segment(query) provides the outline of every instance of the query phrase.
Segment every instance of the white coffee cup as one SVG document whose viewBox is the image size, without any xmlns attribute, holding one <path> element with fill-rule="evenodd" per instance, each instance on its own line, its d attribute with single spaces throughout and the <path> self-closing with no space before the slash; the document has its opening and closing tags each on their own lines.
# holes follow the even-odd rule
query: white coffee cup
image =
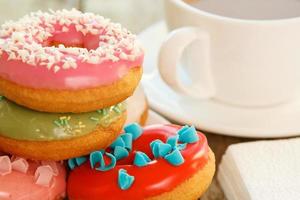
<svg viewBox="0 0 300 200">
<path fill-rule="evenodd" d="M 165 0 L 165 5 L 166 19 L 169 29 L 173 30 L 162 45 L 159 57 L 159 69 L 162 77 L 168 85 L 177 92 L 200 99 L 204 99 L 213 98 L 231 104 L 243 106 L 268 106 L 286 102 L 294 99 L 299 92 L 300 78 L 300 16 L 293 18 L 260 20 L 232 18 L 209 13 L 193 7 L 181 0 Z M 182 58 L 186 61 L 184 71 L 188 74 L 189 78 L 190 84 L 185 83 L 182 79 L 178 64 Z"/>
</svg>

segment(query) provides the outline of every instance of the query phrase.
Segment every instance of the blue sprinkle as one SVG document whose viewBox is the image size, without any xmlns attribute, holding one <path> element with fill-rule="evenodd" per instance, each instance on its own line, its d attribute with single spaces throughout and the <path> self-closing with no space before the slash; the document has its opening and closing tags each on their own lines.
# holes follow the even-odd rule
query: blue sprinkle
<svg viewBox="0 0 300 200">
<path fill-rule="evenodd" d="M 150 148 L 151 146 L 152 153 L 155 158 L 158 158 L 159 156 L 159 149 L 158 144 L 164 143 L 162 141 L 157 139 L 158 140 L 155 140 L 150 143 Z"/>
<path fill-rule="evenodd" d="M 189 127 L 190 126 L 187 125 L 183 126 L 180 130 L 179 129 L 177 133 L 179 136 L 189 128 Z"/>
<path fill-rule="evenodd" d="M 185 149 L 187 145 L 187 143 L 181 143 L 183 144 L 178 144 L 175 148 L 179 150 L 180 151 Z"/>
<path fill-rule="evenodd" d="M 113 153 L 116 159 L 119 160 L 128 156 L 129 154 L 129 153 L 126 148 L 118 146 L 116 146 L 114 150 L 114 153 Z"/>
<path fill-rule="evenodd" d="M 175 166 L 178 166 L 184 163 L 184 159 L 181 154 L 179 150 L 177 149 L 174 150 L 174 151 L 164 157 L 169 163 Z"/>
<path fill-rule="evenodd" d="M 119 187 L 123 190 L 126 190 L 130 188 L 133 183 L 135 179 L 135 177 L 134 176 L 130 176 L 127 172 L 126 170 L 122 169 L 121 168 L 118 172 L 118 183 Z"/>
<path fill-rule="evenodd" d="M 152 150 L 153 155 L 155 158 L 159 158 L 159 149 L 158 144 L 160 143 L 154 143 Z"/>
<path fill-rule="evenodd" d="M 95 169 L 101 171 L 107 171 L 115 167 L 116 163 L 116 159 L 115 156 L 109 153 L 105 153 L 111 160 L 110 164 L 106 166 L 105 163 L 104 159 L 103 154 L 104 151 L 100 150 L 102 151 L 96 151 L 91 153 L 90 156 L 90 164 L 92 169 L 94 169 L 97 162 L 98 164 L 99 162 L 99 167 Z"/>
<path fill-rule="evenodd" d="M 183 143 L 194 143 L 198 141 L 199 139 L 199 137 L 196 130 L 194 126 L 190 126 L 192 127 L 186 128 L 185 127 L 178 131 L 179 137 L 179 141 Z M 183 131 L 181 130 L 184 129 Z"/>
<path fill-rule="evenodd" d="M 132 147 L 132 142 L 133 138 L 131 134 L 127 133 L 125 133 L 120 136 L 122 139 L 124 143 L 125 148 L 127 148 L 127 150 L 131 151 Z"/>
<path fill-rule="evenodd" d="M 104 149 L 100 149 L 102 150 L 98 150 L 103 154 L 105 153 L 105 150 Z"/>
<path fill-rule="evenodd" d="M 148 164 L 151 160 L 145 153 L 138 151 L 135 153 L 134 164 L 135 165 L 139 167 L 142 167 L 148 165 Z"/>
<path fill-rule="evenodd" d="M 75 159 L 73 158 L 68 160 L 68 165 L 71 170 L 72 170 L 77 166 L 76 163 Z"/>
<path fill-rule="evenodd" d="M 173 149 L 176 148 L 178 141 L 178 135 L 174 135 L 176 136 L 172 136 L 168 137 L 167 142 L 166 143 L 171 145 Z"/>
<path fill-rule="evenodd" d="M 71 170 L 72 170 L 78 166 L 82 165 L 87 159 L 86 157 L 79 157 L 75 158 L 72 158 L 68 160 L 68 165 Z"/>
<path fill-rule="evenodd" d="M 110 164 L 106 166 L 105 165 L 103 157 L 102 156 L 103 166 L 101 163 L 100 167 L 97 168 L 98 171 L 107 171 L 115 167 L 116 165 L 116 157 L 113 155 L 109 153 L 105 153 L 111 160 Z"/>
<path fill-rule="evenodd" d="M 155 143 L 163 143 L 161 140 L 157 139 L 155 140 L 153 140 L 150 144 L 151 149 L 152 149 Z"/>
<path fill-rule="evenodd" d="M 75 158 L 75 159 L 77 166 L 79 166 L 83 164 L 85 161 L 86 163 L 87 158 L 85 157 L 79 157 Z"/>
<path fill-rule="evenodd" d="M 125 147 L 125 144 L 122 138 L 120 137 L 119 137 L 109 146 L 113 149 L 117 146 Z"/>
<path fill-rule="evenodd" d="M 158 153 L 160 157 L 164 157 L 165 156 L 172 150 L 172 146 L 169 144 L 161 143 L 157 143 L 158 149 Z"/>
<path fill-rule="evenodd" d="M 92 169 L 94 169 L 94 168 L 96 164 L 96 163 L 100 163 L 100 167 L 104 167 L 105 165 L 104 159 L 103 157 L 103 153 L 100 151 L 96 151 L 91 153 L 89 158 L 90 160 L 90 164 Z"/>
<path fill-rule="evenodd" d="M 128 133 L 132 135 L 133 139 L 134 140 L 135 140 L 139 137 L 140 137 L 143 131 L 140 125 L 136 123 L 131 123 L 133 124 L 130 124 L 124 127 L 125 133 Z"/>
</svg>

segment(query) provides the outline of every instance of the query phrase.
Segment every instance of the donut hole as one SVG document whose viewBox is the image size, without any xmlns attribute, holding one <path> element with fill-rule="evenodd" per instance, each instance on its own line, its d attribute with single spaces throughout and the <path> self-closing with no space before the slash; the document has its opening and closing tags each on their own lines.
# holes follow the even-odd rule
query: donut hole
<svg viewBox="0 0 300 200">
<path fill-rule="evenodd" d="M 63 42 L 59 41 L 51 41 L 50 45 L 48 46 L 58 47 L 59 45 L 63 45 L 68 48 L 69 47 L 70 47 L 85 48 L 83 44 L 78 44 L 80 43 L 76 44 L 77 43 L 71 44 L 67 44 Z"/>
<path fill-rule="evenodd" d="M 85 34 L 85 36 L 82 32 L 76 31 L 75 27 L 69 27 L 68 31 L 66 32 L 58 32 L 51 34 L 54 36 L 49 37 L 47 40 L 44 44 L 45 46 L 49 46 L 58 47 L 59 45 L 63 45 L 68 48 L 69 47 L 85 48 L 88 50 L 94 50 L 98 48 L 99 44 L 99 34 L 94 35 L 89 33 Z"/>
</svg>

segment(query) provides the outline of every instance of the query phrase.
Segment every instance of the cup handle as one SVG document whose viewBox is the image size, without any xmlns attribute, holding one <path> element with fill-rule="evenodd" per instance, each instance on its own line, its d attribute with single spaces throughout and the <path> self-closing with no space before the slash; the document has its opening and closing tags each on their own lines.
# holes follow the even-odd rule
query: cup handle
<svg viewBox="0 0 300 200">
<path fill-rule="evenodd" d="M 170 87 L 176 91 L 198 99 L 207 99 L 213 97 L 215 94 L 215 88 L 212 76 L 210 65 L 210 37 L 207 32 L 195 27 L 183 27 L 185 28 L 180 28 L 171 32 L 160 48 L 159 57 L 159 70 L 161 75 L 164 80 Z M 178 64 L 185 50 L 191 43 L 195 46 L 192 48 L 198 48 L 197 53 L 192 53 L 188 55 L 189 62 L 198 66 L 196 67 L 188 67 L 189 71 L 188 78 L 192 84 L 185 84 L 180 78 L 178 74 L 179 69 Z M 184 66 L 186 71 L 187 66 Z"/>
</svg>

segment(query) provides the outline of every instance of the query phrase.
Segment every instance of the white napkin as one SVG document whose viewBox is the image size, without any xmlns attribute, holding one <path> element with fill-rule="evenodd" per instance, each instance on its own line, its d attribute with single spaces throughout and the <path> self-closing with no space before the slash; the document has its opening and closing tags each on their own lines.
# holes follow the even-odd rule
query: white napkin
<svg viewBox="0 0 300 200">
<path fill-rule="evenodd" d="M 218 174 L 218 180 L 228 200 L 300 200 L 300 138 L 292 139 L 268 141 L 253 142 L 231 145 L 227 150 L 221 161 Z"/>
</svg>

